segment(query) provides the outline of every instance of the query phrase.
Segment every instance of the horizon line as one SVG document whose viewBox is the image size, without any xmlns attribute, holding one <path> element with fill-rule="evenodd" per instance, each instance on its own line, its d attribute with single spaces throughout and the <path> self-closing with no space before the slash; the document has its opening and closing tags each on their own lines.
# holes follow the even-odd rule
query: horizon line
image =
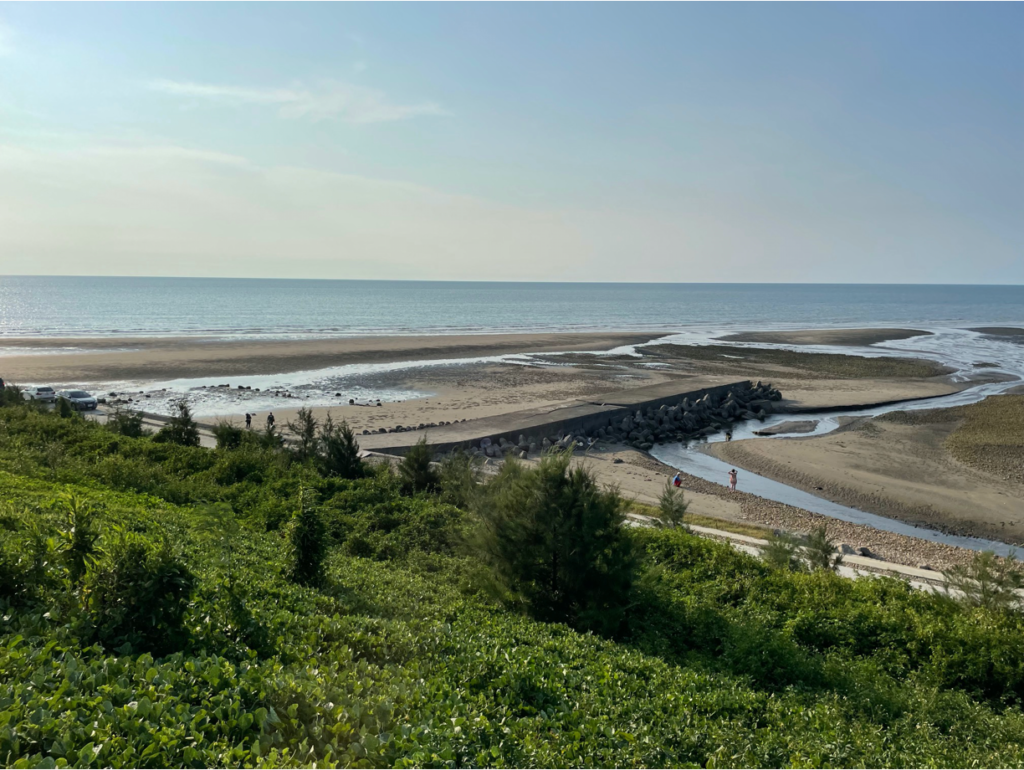
<svg viewBox="0 0 1024 770">
<path fill-rule="evenodd" d="M 0 280 L 7 278 L 53 278 L 130 279 L 240 281 L 345 282 L 418 283 L 510 284 L 595 285 L 625 285 L 720 286 L 921 286 L 1015 288 L 1024 287 L 1024 284 L 1004 283 L 949 283 L 939 282 L 921 283 L 899 282 L 894 283 L 876 282 L 793 282 L 773 281 L 769 282 L 701 281 L 602 281 L 524 280 L 450 279 L 332 278 L 225 276 L 126 275 L 58 274 L 47 275 L 31 274 L 0 274 Z"/>
</svg>

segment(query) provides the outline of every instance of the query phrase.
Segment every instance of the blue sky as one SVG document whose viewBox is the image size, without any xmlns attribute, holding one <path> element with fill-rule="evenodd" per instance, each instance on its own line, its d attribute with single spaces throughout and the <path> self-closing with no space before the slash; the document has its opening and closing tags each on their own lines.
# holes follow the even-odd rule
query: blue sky
<svg viewBox="0 0 1024 770">
<path fill-rule="evenodd" d="M 1024 283 L 1024 7 L 1019 4 L 22 4 L 0 3 L 0 272 L 446 279 Z"/>
</svg>

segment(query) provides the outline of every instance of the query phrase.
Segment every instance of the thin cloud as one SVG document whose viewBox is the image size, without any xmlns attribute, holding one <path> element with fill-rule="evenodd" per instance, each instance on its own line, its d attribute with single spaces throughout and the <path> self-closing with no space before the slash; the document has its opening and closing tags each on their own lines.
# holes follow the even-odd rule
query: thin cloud
<svg viewBox="0 0 1024 770">
<path fill-rule="evenodd" d="M 235 106 L 258 105 L 277 107 L 279 115 L 284 118 L 318 120 L 334 118 L 350 123 L 363 124 L 403 120 L 419 116 L 436 116 L 449 114 L 436 102 L 423 102 L 415 104 L 399 104 L 392 101 L 381 91 L 367 87 L 336 81 L 328 81 L 316 87 L 298 85 L 287 88 L 253 88 L 207 84 L 169 80 L 154 80 L 147 85 L 150 89 L 174 96 Z"/>
<path fill-rule="evenodd" d="M 13 30 L 0 19 L 0 56 L 12 55 L 14 52 L 13 40 L 14 36 Z"/>
</svg>

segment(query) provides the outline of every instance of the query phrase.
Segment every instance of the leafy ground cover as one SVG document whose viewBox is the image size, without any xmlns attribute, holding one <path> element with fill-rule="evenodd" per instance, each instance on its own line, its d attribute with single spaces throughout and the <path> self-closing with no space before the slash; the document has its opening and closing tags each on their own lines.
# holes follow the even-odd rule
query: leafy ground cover
<svg viewBox="0 0 1024 770">
<path fill-rule="evenodd" d="M 626 530 L 636 570 L 619 623 L 601 635 L 533 617 L 528 606 L 507 603 L 473 543 L 487 495 L 472 501 L 439 492 L 413 492 L 385 468 L 353 480 L 329 476 L 283 452 L 244 441 L 234 449 L 208 450 L 121 436 L 74 418 L 65 419 L 20 406 L 0 409 L 0 761 L 7 766 L 141 767 L 302 766 L 1016 766 L 1024 764 L 1024 624 L 1018 614 L 967 607 L 889 579 L 846 581 L 828 572 L 789 573 L 679 530 Z M 316 513 L 325 540 L 323 574 L 306 586 L 295 580 L 294 530 L 302 508 Z M 506 496 L 503 521 L 516 521 L 512 499 Z M 528 474 L 510 475 L 501 494 Z M 557 487 L 566 495 L 585 478 Z"/>
</svg>

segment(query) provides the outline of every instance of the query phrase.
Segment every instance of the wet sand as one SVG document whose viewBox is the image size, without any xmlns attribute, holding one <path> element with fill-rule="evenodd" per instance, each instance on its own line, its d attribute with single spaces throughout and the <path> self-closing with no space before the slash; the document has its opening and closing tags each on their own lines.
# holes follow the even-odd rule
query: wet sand
<svg viewBox="0 0 1024 770">
<path fill-rule="evenodd" d="M 851 507 L 943 531 L 1015 543 L 1024 543 L 1024 436 L 1021 425 L 1009 425 L 1008 399 L 1016 399 L 1017 423 L 1024 423 L 1024 396 L 997 396 L 977 405 L 917 413 L 899 413 L 872 419 L 859 419 L 828 435 L 818 437 L 746 440 L 710 445 L 709 452 L 721 460 Z M 999 426 L 1006 426 L 1006 436 L 1001 436 Z M 980 419 L 995 410 L 991 419 Z"/>
<path fill-rule="evenodd" d="M 745 342 L 799 345 L 867 346 L 881 342 L 899 340 L 932 334 L 931 332 L 909 329 L 829 329 L 819 330 L 768 331 L 764 332 L 753 331 L 731 334 L 716 339 L 732 342 Z"/>
<path fill-rule="evenodd" d="M 408 361 L 471 358 L 520 353 L 537 353 L 563 351 L 602 351 L 621 346 L 643 343 L 662 335 L 653 333 L 596 333 L 378 337 L 275 341 L 244 340 L 230 341 L 189 338 L 161 338 L 2 340 L 0 347 L 33 352 L 0 356 L 2 375 L 10 382 L 51 383 L 134 380 L 153 381 L 169 379 L 274 374 L 313 370 L 352 364 L 369 364 Z M 51 355 L 40 354 L 47 350 L 55 351 Z"/>
</svg>

